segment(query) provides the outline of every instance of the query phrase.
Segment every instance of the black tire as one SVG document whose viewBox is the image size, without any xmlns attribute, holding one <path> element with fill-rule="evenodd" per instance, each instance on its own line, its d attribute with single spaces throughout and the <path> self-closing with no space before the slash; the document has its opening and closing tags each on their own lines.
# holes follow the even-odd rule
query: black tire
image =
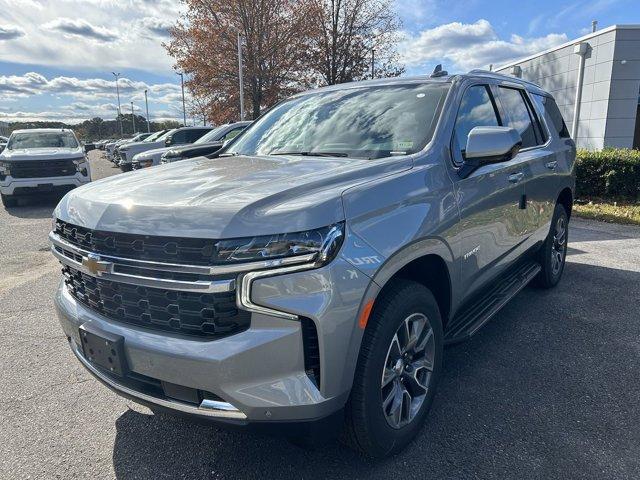
<svg viewBox="0 0 640 480">
<path fill-rule="evenodd" d="M 3 194 L 1 194 L 1 199 L 4 206 L 8 208 L 17 206 L 17 200 L 15 197 Z"/>
<path fill-rule="evenodd" d="M 376 301 L 365 331 L 359 356 L 352 389 L 345 413 L 345 425 L 343 438 L 349 446 L 368 456 L 378 458 L 397 453 L 413 440 L 422 427 L 431 406 L 442 367 L 443 345 L 442 321 L 437 303 L 429 289 L 413 281 L 397 280 L 384 291 Z M 416 408 L 414 416 L 403 425 L 393 427 L 383 406 L 383 396 L 385 396 L 383 372 L 391 371 L 386 367 L 399 328 L 414 314 L 421 314 L 425 316 L 433 334 L 428 342 L 433 341 L 432 371 L 422 370 L 428 379 L 422 379 L 428 388 L 420 406 Z M 401 409 L 404 413 L 405 397 L 402 397 Z M 400 366 L 403 375 L 411 371 Z"/>
<path fill-rule="evenodd" d="M 132 164 L 128 163 L 126 163 L 120 165 L 120 170 L 121 168 L 122 172 L 128 172 L 132 170 Z"/>
<path fill-rule="evenodd" d="M 553 288 L 560 282 L 565 265 L 569 230 L 568 229 L 568 215 L 564 206 L 560 204 L 556 204 L 548 236 L 538 253 L 538 261 L 540 262 L 542 269 L 535 279 L 535 285 L 541 288 Z M 563 228 L 563 234 L 558 231 Z"/>
</svg>

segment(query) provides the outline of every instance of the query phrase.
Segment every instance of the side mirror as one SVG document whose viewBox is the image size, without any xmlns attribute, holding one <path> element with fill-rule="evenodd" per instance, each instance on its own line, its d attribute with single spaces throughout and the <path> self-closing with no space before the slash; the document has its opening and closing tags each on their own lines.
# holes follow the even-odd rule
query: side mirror
<svg viewBox="0 0 640 480">
<path fill-rule="evenodd" d="M 486 127 L 474 127 L 469 134 L 465 152 L 465 159 L 463 164 L 459 171 L 459 175 L 463 178 L 465 178 L 478 168 L 484 165 L 503 162 L 510 160 L 516 156 L 520 149 L 522 144 L 522 140 L 518 131 L 513 128 L 496 126 L 488 126 Z"/>
<path fill-rule="evenodd" d="M 172 145 L 173 145 L 173 139 L 170 135 L 165 141 L 165 146 L 168 147 Z"/>
<path fill-rule="evenodd" d="M 87 153 L 90 151 L 95 150 L 95 144 L 85 144 L 84 147 L 84 152 Z"/>
</svg>

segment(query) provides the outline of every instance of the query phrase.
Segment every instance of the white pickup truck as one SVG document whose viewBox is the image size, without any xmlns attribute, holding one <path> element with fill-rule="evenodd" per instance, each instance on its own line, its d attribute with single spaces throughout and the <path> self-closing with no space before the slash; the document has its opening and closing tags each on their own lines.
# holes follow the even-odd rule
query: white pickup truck
<svg viewBox="0 0 640 480">
<path fill-rule="evenodd" d="M 0 155 L 0 192 L 2 201 L 5 207 L 15 206 L 20 195 L 66 191 L 91 181 L 90 167 L 85 150 L 72 131 L 67 129 L 30 129 L 26 130 L 17 130 L 12 133 L 5 148 Z"/>
</svg>

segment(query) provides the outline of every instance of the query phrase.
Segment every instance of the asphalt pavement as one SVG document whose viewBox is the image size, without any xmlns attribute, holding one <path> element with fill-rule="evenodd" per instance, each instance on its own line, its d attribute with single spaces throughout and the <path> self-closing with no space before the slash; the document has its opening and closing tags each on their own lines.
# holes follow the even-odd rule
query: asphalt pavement
<svg viewBox="0 0 640 480">
<path fill-rule="evenodd" d="M 415 442 L 398 456 L 378 462 L 367 461 L 337 443 L 306 451 L 280 438 L 219 429 L 172 417 L 152 415 L 148 410 L 117 396 L 95 381 L 72 356 L 55 316 L 52 298 L 59 279 L 59 267 L 49 252 L 47 236 L 57 198 L 27 202 L 10 210 L 0 209 L 0 478 L 170 478 L 367 479 L 390 478 L 453 479 L 640 478 L 640 228 L 571 220 L 568 262 L 560 286 L 548 292 L 527 287 L 471 340 L 445 349 L 445 371 L 428 422 Z M 95 179 L 120 172 L 97 152 L 90 153 Z"/>
</svg>

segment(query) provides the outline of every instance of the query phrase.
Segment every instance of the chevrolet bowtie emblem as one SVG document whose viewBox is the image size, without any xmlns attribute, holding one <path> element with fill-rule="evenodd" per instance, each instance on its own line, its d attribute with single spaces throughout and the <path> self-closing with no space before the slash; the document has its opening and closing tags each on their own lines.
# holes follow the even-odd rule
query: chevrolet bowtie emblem
<svg viewBox="0 0 640 480">
<path fill-rule="evenodd" d="M 102 261 L 99 255 L 94 254 L 90 253 L 82 258 L 82 264 L 90 273 L 94 275 L 99 276 L 103 273 L 109 271 L 111 266 L 111 262 Z"/>
</svg>

